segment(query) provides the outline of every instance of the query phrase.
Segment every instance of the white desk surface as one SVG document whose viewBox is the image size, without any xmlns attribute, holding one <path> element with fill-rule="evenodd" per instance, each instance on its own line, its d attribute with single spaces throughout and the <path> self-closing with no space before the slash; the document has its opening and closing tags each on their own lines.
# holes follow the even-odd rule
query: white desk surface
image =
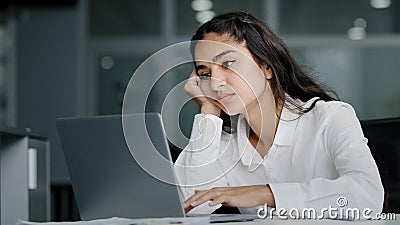
<svg viewBox="0 0 400 225">
<path fill-rule="evenodd" d="M 140 219 L 111 218 L 107 219 L 94 220 L 90 221 L 68 222 L 52 222 L 40 223 L 24 221 L 17 221 L 16 225 L 148 225 L 152 224 L 157 225 L 170 225 L 175 224 L 198 225 L 209 224 L 208 219 L 202 218 L 193 217 L 189 218 L 182 218 Z M 333 220 L 328 219 L 318 220 L 290 220 L 270 219 L 260 220 L 262 219 L 246 222 L 226 222 L 220 224 L 224 225 L 239 225 L 237 224 L 254 225 L 267 224 L 271 225 L 292 224 L 300 225 L 319 224 L 356 225 L 400 225 L 400 214 L 396 214 L 396 220 L 357 220 L 353 221 Z"/>
</svg>

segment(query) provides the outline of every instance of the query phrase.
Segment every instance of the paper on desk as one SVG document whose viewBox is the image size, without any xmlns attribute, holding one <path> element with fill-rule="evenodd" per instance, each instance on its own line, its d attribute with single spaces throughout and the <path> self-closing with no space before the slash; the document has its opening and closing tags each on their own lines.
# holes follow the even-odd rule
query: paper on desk
<svg viewBox="0 0 400 225">
<path fill-rule="evenodd" d="M 18 220 L 17 221 L 16 225 L 151 225 L 170 225 L 177 224 L 182 225 L 180 224 L 187 225 L 201 225 L 209 223 L 209 217 L 190 217 L 182 218 L 184 217 L 176 218 L 159 218 L 137 219 L 131 219 L 114 217 L 112 218 L 102 219 L 86 221 L 66 222 L 33 222 Z"/>
<path fill-rule="evenodd" d="M 114 218 L 101 219 L 86 221 L 66 222 L 34 222 L 18 220 L 17 221 L 16 225 L 124 225 L 129 224 L 134 221 L 136 222 L 138 220 L 134 219 L 129 219 L 113 217 Z"/>
</svg>

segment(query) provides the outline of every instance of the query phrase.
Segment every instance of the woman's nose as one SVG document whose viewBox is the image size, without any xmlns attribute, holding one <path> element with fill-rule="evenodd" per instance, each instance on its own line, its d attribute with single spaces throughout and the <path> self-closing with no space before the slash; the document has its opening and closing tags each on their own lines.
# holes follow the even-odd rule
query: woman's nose
<svg viewBox="0 0 400 225">
<path fill-rule="evenodd" d="M 226 85 L 226 82 L 225 77 L 223 73 L 217 70 L 213 72 L 211 78 L 211 89 L 215 91 L 218 91 Z"/>
</svg>

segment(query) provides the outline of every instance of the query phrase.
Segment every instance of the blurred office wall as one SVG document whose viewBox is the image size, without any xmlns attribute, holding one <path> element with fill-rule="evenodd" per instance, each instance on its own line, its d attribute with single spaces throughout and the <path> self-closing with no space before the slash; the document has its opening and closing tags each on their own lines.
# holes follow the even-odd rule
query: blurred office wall
<svg viewBox="0 0 400 225">
<path fill-rule="evenodd" d="M 142 1 L 120 0 L 80 0 L 61 5 L 47 2 L 14 4 L 10 1 L 1 2 L 0 25 L 0 123 L 13 126 L 28 127 L 51 138 L 51 176 L 53 183 L 68 183 L 69 179 L 55 125 L 55 117 L 115 114 L 121 113 L 121 105 L 126 86 L 135 70 L 151 54 L 171 44 L 189 39 L 202 20 L 211 15 L 233 10 L 247 11 L 268 23 L 286 42 L 299 62 L 313 75 L 336 90 L 341 98 L 354 106 L 360 119 L 386 118 L 400 116 L 400 92 L 398 86 L 400 82 L 400 1 L 391 0 L 336 0 L 251 0 L 247 1 L 233 0 L 203 0 L 203 9 L 198 5 L 202 0 L 154 0 Z M 146 111 L 159 111 L 166 96 L 175 85 L 185 80 L 192 69 L 192 64 L 183 64 L 165 73 L 151 92 Z M 188 102 L 177 117 L 183 133 L 189 135 L 193 116 L 198 108 L 193 102 Z"/>
</svg>

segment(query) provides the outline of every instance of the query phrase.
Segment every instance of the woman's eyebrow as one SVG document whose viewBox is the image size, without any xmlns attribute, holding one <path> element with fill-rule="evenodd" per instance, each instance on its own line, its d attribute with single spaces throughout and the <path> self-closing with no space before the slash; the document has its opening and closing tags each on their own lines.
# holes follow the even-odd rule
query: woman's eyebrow
<svg viewBox="0 0 400 225">
<path fill-rule="evenodd" d="M 226 50 L 213 57 L 212 60 L 214 62 L 215 62 L 225 55 L 230 53 L 234 53 L 236 51 L 232 50 Z M 204 69 L 208 68 L 204 65 L 199 65 L 197 66 L 196 67 L 196 73 L 197 71 L 197 74 L 200 69 Z"/>
<path fill-rule="evenodd" d="M 233 53 L 236 51 L 232 50 L 227 50 L 225 51 L 224 51 L 220 53 L 211 59 L 213 60 L 211 61 L 215 62 L 219 59 L 225 55 L 229 53 Z"/>
</svg>

